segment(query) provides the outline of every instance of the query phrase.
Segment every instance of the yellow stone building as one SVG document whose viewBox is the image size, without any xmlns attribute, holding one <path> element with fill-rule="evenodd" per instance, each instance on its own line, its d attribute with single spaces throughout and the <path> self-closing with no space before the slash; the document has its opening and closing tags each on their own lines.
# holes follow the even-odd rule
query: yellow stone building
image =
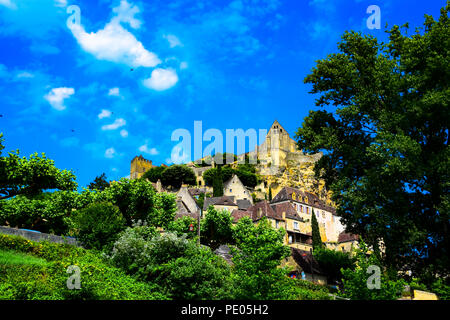
<svg viewBox="0 0 450 320">
<path fill-rule="evenodd" d="M 153 167 L 154 167 L 151 160 L 149 160 L 145 159 L 141 154 L 140 156 L 136 156 L 131 160 L 130 171 L 130 179 L 136 179 L 142 177 L 143 174 L 148 170 Z"/>
</svg>

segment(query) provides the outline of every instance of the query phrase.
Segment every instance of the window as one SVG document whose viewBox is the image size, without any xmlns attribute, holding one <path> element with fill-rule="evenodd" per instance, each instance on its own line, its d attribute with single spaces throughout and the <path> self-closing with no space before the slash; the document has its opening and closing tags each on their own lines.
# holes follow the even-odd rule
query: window
<svg viewBox="0 0 450 320">
<path fill-rule="evenodd" d="M 309 207 L 306 207 L 306 213 L 309 214 Z"/>
<path fill-rule="evenodd" d="M 280 221 L 276 220 L 275 223 L 277 230 L 279 227 L 279 222 Z"/>
<path fill-rule="evenodd" d="M 302 212 L 304 212 L 303 207 L 304 206 L 300 205 L 300 212 L 304 213 Z"/>
<path fill-rule="evenodd" d="M 292 244 L 293 240 L 292 242 L 293 238 L 292 240 L 292 235 L 289 235 L 289 239 L 288 237 L 289 241 L 289 244 Z"/>
<path fill-rule="evenodd" d="M 298 222 L 294 222 L 294 229 L 298 230 L 300 228 L 298 226 Z"/>
<path fill-rule="evenodd" d="M 230 192 L 232 192 L 232 189 L 230 189 Z"/>
</svg>

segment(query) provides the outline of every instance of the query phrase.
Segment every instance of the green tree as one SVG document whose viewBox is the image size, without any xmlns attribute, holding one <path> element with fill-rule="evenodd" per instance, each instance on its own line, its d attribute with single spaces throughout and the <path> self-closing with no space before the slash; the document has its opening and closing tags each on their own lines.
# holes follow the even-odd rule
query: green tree
<svg viewBox="0 0 450 320">
<path fill-rule="evenodd" d="M 347 31 L 338 45 L 339 52 L 318 61 L 311 74 L 305 78 L 305 83 L 312 84 L 312 93 L 320 95 L 315 104 L 326 109 L 329 105 L 333 111 L 320 110 L 311 112 L 297 132 L 298 147 L 306 152 L 313 153 L 322 151 L 324 155 L 315 166 L 316 175 L 325 180 L 327 189 L 331 191 L 337 206 L 337 212 L 349 232 L 361 235 L 376 252 L 381 238 L 386 247 L 382 256 L 382 264 L 401 270 L 405 268 L 411 269 L 414 275 L 423 277 L 429 273 L 431 281 L 437 275 L 448 276 L 450 272 L 450 242 L 449 177 L 450 157 L 448 125 L 450 121 L 449 103 L 450 55 L 449 47 L 450 31 L 449 17 L 450 3 L 446 4 L 438 21 L 427 15 L 425 19 L 424 28 L 409 36 L 396 25 L 389 32 L 389 42 L 380 42 L 372 36 Z"/>
<path fill-rule="evenodd" d="M 40 193 L 44 190 L 52 189 L 67 190 L 74 190 L 77 188 L 76 177 L 71 171 L 65 170 L 61 170 L 55 167 L 53 160 L 47 158 L 45 154 L 38 155 L 38 153 L 34 153 L 28 158 L 19 156 L 19 151 L 9 153 L 8 156 L 1 156 L 2 149 L 4 149 L 3 143 L 3 134 L 0 134 L 0 200 L 10 198 L 19 195 L 35 195 Z"/>
<path fill-rule="evenodd" d="M 168 225 L 167 230 L 175 233 L 180 236 L 184 234 L 186 234 L 187 238 L 190 239 L 197 237 L 198 233 L 198 221 L 192 217 L 188 216 L 184 216 L 182 217 L 170 222 Z M 190 228 L 191 224 L 193 226 L 193 230 L 191 232 Z"/>
<path fill-rule="evenodd" d="M 273 228 L 265 217 L 256 226 L 247 216 L 238 221 L 233 232 L 236 243 L 237 249 L 232 250 L 234 266 L 235 296 L 236 299 L 257 299 L 261 300 L 280 299 L 286 299 L 291 298 L 291 283 L 287 277 L 287 271 L 279 266 L 282 260 L 290 254 L 289 248 L 283 244 L 283 240 L 285 231 L 282 229 L 277 230 Z"/>
<path fill-rule="evenodd" d="M 331 250 L 327 248 L 323 247 L 324 248 L 318 248 L 313 251 L 314 257 L 324 272 L 327 276 L 329 283 L 336 282 L 341 282 L 342 276 L 341 269 L 354 269 L 354 260 L 349 253 L 335 250 Z"/>
<path fill-rule="evenodd" d="M 205 171 L 202 175 L 206 185 L 212 187 L 214 183 L 214 179 L 216 175 L 217 171 L 217 167 L 215 168 L 211 168 Z M 222 181 L 224 182 L 228 181 L 232 177 L 235 172 L 231 167 L 227 166 L 222 166 L 221 169 L 222 177 Z"/>
<path fill-rule="evenodd" d="M 157 167 L 153 167 L 146 171 L 141 178 L 143 179 L 147 179 L 152 182 L 155 183 L 159 180 L 163 179 L 162 178 L 162 173 L 165 171 L 166 167 L 160 166 L 155 166 Z"/>
<path fill-rule="evenodd" d="M 207 210 L 207 211 L 204 217 L 201 221 L 201 242 L 206 245 L 210 247 L 214 250 L 222 244 L 228 244 L 233 241 L 232 232 L 232 219 L 231 215 L 228 211 L 224 210 L 217 210 L 211 205 Z"/>
<path fill-rule="evenodd" d="M 97 203 L 92 203 L 85 208 L 78 211 L 73 214 L 70 219 L 73 235 L 87 248 L 93 248 L 98 250 L 107 249 L 111 249 L 113 244 L 117 239 L 119 233 L 125 229 L 125 220 L 117 206 L 115 206 L 109 203 L 101 202 Z"/>
<path fill-rule="evenodd" d="M 312 238 L 312 244 L 314 249 L 319 249 L 323 247 L 322 239 L 321 238 L 319 225 L 315 214 L 313 209 L 312 211 L 311 218 Z"/>
<path fill-rule="evenodd" d="M 173 165 L 168 167 L 162 172 L 161 177 L 161 181 L 164 186 L 170 186 L 174 188 L 180 188 L 183 183 L 190 185 L 196 185 L 196 177 L 194 171 L 190 168 L 185 165 Z"/>
<path fill-rule="evenodd" d="M 213 185 L 213 195 L 214 197 L 218 197 L 223 196 L 224 188 L 223 180 L 222 175 L 222 171 L 221 166 L 218 166 L 216 171 L 215 173 Z"/>
<path fill-rule="evenodd" d="M 341 270 L 343 277 L 343 291 L 341 292 L 342 296 L 355 300 L 395 300 L 401 297 L 406 282 L 401 279 L 396 278 L 397 273 L 394 272 L 395 276 L 390 275 L 383 269 L 379 260 L 374 254 L 369 254 L 366 244 L 361 239 L 360 246 L 356 251 L 356 267 L 344 269 Z M 374 268 L 379 268 L 380 273 L 379 284 L 379 288 L 376 287 L 376 280 L 373 278 L 376 277 L 376 272 Z"/>
<path fill-rule="evenodd" d="M 96 200 L 110 202 L 119 208 L 126 221 L 126 226 L 131 226 L 135 223 L 148 223 L 154 227 L 164 226 L 174 219 L 176 208 L 175 195 L 163 193 L 157 193 L 149 181 L 141 179 L 137 179 L 131 180 L 123 178 L 118 181 L 114 182 L 102 192 L 97 195 Z"/>
<path fill-rule="evenodd" d="M 96 189 L 97 190 L 102 191 L 109 186 L 109 183 L 106 178 L 106 174 L 104 173 L 100 174 L 102 175 L 96 177 L 93 182 L 91 182 L 88 186 L 88 188 L 92 190 Z"/>
<path fill-rule="evenodd" d="M 208 248 L 198 245 L 184 236 L 180 237 L 172 233 L 166 233 L 162 235 L 158 235 L 149 240 L 143 239 L 130 228 L 116 241 L 111 258 L 114 263 L 139 279 L 159 285 L 167 291 L 167 296 L 173 299 L 229 299 L 232 286 L 230 280 L 230 268 L 222 258 L 217 256 Z"/>
</svg>

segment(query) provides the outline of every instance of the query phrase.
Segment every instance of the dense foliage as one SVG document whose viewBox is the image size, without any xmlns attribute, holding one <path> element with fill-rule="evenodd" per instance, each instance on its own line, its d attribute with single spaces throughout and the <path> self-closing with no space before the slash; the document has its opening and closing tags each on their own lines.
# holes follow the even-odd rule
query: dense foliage
<svg viewBox="0 0 450 320">
<path fill-rule="evenodd" d="M 13 300 L 39 300 L 96 299 L 107 300 L 111 299 L 124 300 L 141 300 L 168 299 L 157 286 L 151 284 L 138 281 L 127 275 L 121 270 L 113 266 L 100 256 L 90 251 L 72 246 L 43 242 L 36 243 L 20 237 L 10 236 L 0 234 L 0 249 L 25 261 L 25 263 L 16 263 L 11 259 L 7 261 L 0 260 L 0 300 L 6 299 Z M 80 269 L 80 290 L 71 290 L 67 288 L 67 280 L 70 275 L 66 271 L 70 265 L 77 265 Z"/>
<path fill-rule="evenodd" d="M 102 175 L 96 177 L 93 182 L 91 182 L 88 186 L 89 189 L 93 190 L 97 190 L 102 191 L 109 186 L 109 183 L 106 178 L 106 174 L 104 173 L 100 174 Z"/>
<path fill-rule="evenodd" d="M 60 170 L 54 166 L 54 161 L 47 158 L 45 154 L 39 155 L 37 153 L 33 154 L 28 158 L 19 156 L 19 151 L 9 153 L 7 157 L 1 155 L 3 147 L 2 143 L 4 134 L 0 133 L 0 200 L 10 198 L 19 195 L 36 195 L 47 189 L 75 190 L 77 186 L 75 180 L 75 176 L 71 171 L 65 170 Z"/>
<path fill-rule="evenodd" d="M 110 248 L 117 238 L 119 233 L 125 229 L 125 220 L 117 206 L 104 202 L 99 202 L 88 205 L 87 207 L 73 213 L 69 219 L 72 232 L 75 237 L 82 243 L 85 248 L 93 248 L 99 250 L 106 248 Z"/>
<path fill-rule="evenodd" d="M 196 186 L 196 177 L 194 171 L 190 168 L 185 165 L 173 165 L 166 168 L 161 174 L 161 181 L 164 186 L 169 186 L 176 189 L 180 188 L 182 184 L 192 185 Z"/>
<path fill-rule="evenodd" d="M 141 237 L 132 229 L 128 229 L 115 244 L 111 258 L 114 263 L 130 274 L 135 275 L 138 279 L 157 284 L 164 288 L 167 296 L 176 299 L 222 299 L 230 297 L 230 268 L 223 259 L 215 255 L 209 248 L 198 245 L 194 242 L 171 233 L 156 236 L 150 239 Z"/>
<path fill-rule="evenodd" d="M 403 279 L 398 279 L 396 272 L 390 273 L 383 269 L 380 262 L 375 254 L 368 254 L 368 250 L 366 245 L 361 239 L 360 246 L 356 251 L 356 267 L 344 269 L 341 271 L 344 279 L 342 279 L 344 288 L 342 292 L 342 296 L 355 300 L 394 300 L 400 298 L 404 289 L 406 283 Z M 380 269 L 379 288 L 370 288 L 368 282 L 372 284 L 374 282 L 368 277 L 372 277 L 376 274 L 368 267 L 375 266 Z"/>
<path fill-rule="evenodd" d="M 233 228 L 232 223 L 233 221 L 230 212 L 223 210 L 217 210 L 211 205 L 207 210 L 204 217 L 201 221 L 201 242 L 206 245 L 210 247 L 214 250 L 222 244 L 228 244 L 233 242 Z"/>
<path fill-rule="evenodd" d="M 328 282 L 331 283 L 341 282 L 342 276 L 341 269 L 353 269 L 355 261 L 354 260 L 349 253 L 340 251 L 333 250 L 322 247 L 323 248 L 315 248 L 313 252 L 313 256 L 327 276 Z"/>
<path fill-rule="evenodd" d="M 323 247 L 322 239 L 321 238 L 319 225 L 314 210 L 312 210 L 311 218 L 312 238 L 312 244 L 314 249 L 319 249 Z"/>
<path fill-rule="evenodd" d="M 316 174 L 324 179 L 337 205 L 337 212 L 349 232 L 360 235 L 376 250 L 381 238 L 386 246 L 381 264 L 405 271 L 411 269 L 412 273 L 431 284 L 436 275 L 450 276 L 450 216 L 449 181 L 450 153 L 449 143 L 450 103 L 450 49 L 450 4 L 446 3 L 437 22 L 430 16 L 426 16 L 423 28 L 410 35 L 404 34 L 397 25 L 388 31 L 389 42 L 380 42 L 372 36 L 347 31 L 338 45 L 339 52 L 318 61 L 311 74 L 305 78 L 305 83 L 312 84 L 312 93 L 320 95 L 315 105 L 331 109 L 312 111 L 297 131 L 298 147 L 304 151 L 312 153 L 323 151 L 324 155 L 315 166 Z"/>
<path fill-rule="evenodd" d="M 157 181 L 162 179 L 162 173 L 165 171 L 166 167 L 162 166 L 157 166 L 153 167 L 148 170 L 143 174 L 142 179 L 147 179 L 151 182 L 156 183 Z"/>
<path fill-rule="evenodd" d="M 290 254 L 289 248 L 283 244 L 283 239 L 285 232 L 283 229 L 277 230 L 271 227 L 266 218 L 261 219 L 258 225 L 254 225 L 250 218 L 244 217 L 238 221 L 234 229 L 234 238 L 236 242 L 237 249 L 233 250 L 234 271 L 233 275 L 236 286 L 235 298 L 240 299 L 292 299 L 291 293 L 293 289 L 287 276 L 287 271 L 283 268 L 279 268 L 281 261 Z"/>
<path fill-rule="evenodd" d="M 223 196 L 224 190 L 224 186 L 222 174 L 222 170 L 221 166 L 217 166 L 217 168 L 216 168 L 213 180 L 213 196 L 215 197 L 219 197 Z"/>
</svg>

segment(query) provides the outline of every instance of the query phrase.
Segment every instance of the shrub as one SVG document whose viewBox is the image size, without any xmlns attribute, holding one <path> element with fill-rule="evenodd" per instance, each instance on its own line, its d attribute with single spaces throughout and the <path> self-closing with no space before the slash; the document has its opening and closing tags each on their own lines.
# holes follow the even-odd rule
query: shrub
<svg viewBox="0 0 450 320">
<path fill-rule="evenodd" d="M 207 210 L 204 218 L 201 222 L 201 238 L 202 243 L 208 245 L 214 250 L 222 244 L 227 244 L 233 242 L 232 225 L 232 219 L 231 215 L 228 211 L 224 210 L 217 210 L 211 205 Z"/>
<path fill-rule="evenodd" d="M 406 283 L 402 279 L 389 278 L 386 272 L 383 272 L 381 264 L 375 254 L 368 254 L 367 245 L 361 240 L 359 244 L 360 248 L 356 250 L 356 266 L 354 270 L 350 269 L 341 270 L 343 277 L 343 282 L 344 290 L 341 292 L 343 297 L 349 298 L 353 300 L 394 300 L 401 297 L 402 292 Z M 379 266 L 381 271 L 380 278 L 380 288 L 369 289 L 367 281 L 372 274 L 367 272 L 370 266 Z"/>
<path fill-rule="evenodd" d="M 118 208 L 110 203 L 101 202 L 91 204 L 84 208 L 74 213 L 70 219 L 70 222 L 73 233 L 82 244 L 87 248 L 92 248 L 100 250 L 106 247 L 111 247 L 114 242 L 118 237 L 118 233 L 125 229 L 125 220 Z"/>
<path fill-rule="evenodd" d="M 314 258 L 316 259 L 320 266 L 327 276 L 329 282 L 341 281 L 342 277 L 341 269 L 353 269 L 354 261 L 351 257 L 349 253 L 327 249 L 328 248 L 318 248 L 313 251 Z"/>
<path fill-rule="evenodd" d="M 209 249 L 198 246 L 195 242 L 188 240 L 185 236 L 179 237 L 175 234 L 169 233 L 154 237 L 150 240 L 140 237 L 131 229 L 127 229 L 115 244 L 111 257 L 112 261 L 128 273 L 134 275 L 139 279 L 157 284 L 165 289 L 168 296 L 175 299 L 217 299 L 229 297 L 229 279 L 230 269 L 224 260 L 213 253 Z"/>
<path fill-rule="evenodd" d="M 111 299 L 130 300 L 143 299 L 147 300 L 154 299 L 167 299 L 159 287 L 149 283 L 140 282 L 127 275 L 121 270 L 113 266 L 99 255 L 88 250 L 69 245 L 64 245 L 46 242 L 33 242 L 17 236 L 0 235 L 0 249 L 9 249 L 14 248 L 19 252 L 27 253 L 44 259 L 49 263 L 41 264 L 25 264 L 12 266 L 0 263 L 0 299 L 36 299 L 40 300 L 81 299 L 99 299 L 106 300 Z M 68 290 L 67 285 L 67 280 L 69 276 L 66 269 L 71 265 L 77 265 L 81 271 L 81 290 Z"/>
<path fill-rule="evenodd" d="M 185 216 L 173 221 L 168 224 L 167 231 L 170 231 L 175 233 L 180 236 L 184 234 L 186 234 L 187 238 L 191 239 L 197 237 L 198 233 L 198 221 L 195 219 L 189 216 Z M 193 226 L 193 230 L 189 232 L 190 225 L 192 224 Z"/>
</svg>

